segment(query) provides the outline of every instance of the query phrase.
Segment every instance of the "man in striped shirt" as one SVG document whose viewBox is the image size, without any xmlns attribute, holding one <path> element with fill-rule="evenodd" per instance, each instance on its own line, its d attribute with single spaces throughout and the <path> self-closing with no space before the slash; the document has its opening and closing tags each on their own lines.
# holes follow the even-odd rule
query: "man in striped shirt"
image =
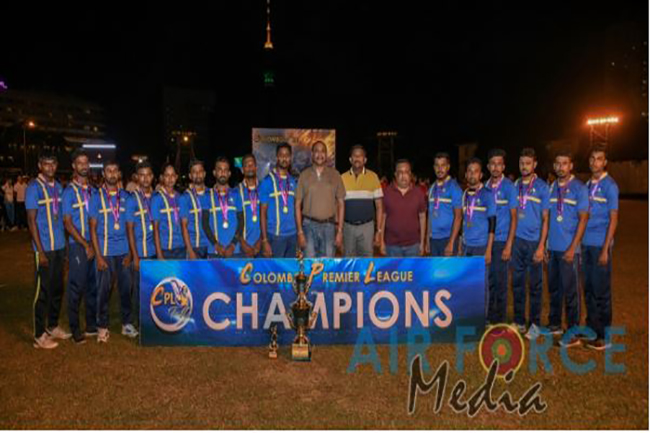
<svg viewBox="0 0 650 433">
<path fill-rule="evenodd" d="M 381 221 L 383 214 L 383 192 L 377 175 L 365 167 L 367 161 L 365 149 L 360 145 L 354 145 L 350 152 L 351 169 L 341 176 L 346 191 L 345 200 L 345 221 L 343 235 L 345 257 L 373 257 L 373 245 L 379 246 L 381 231 L 377 222 Z"/>
</svg>

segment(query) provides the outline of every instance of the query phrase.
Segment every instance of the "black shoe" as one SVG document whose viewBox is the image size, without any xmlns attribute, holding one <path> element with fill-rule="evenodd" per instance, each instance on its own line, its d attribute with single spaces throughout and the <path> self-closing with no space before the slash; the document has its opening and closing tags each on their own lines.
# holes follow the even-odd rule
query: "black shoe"
<svg viewBox="0 0 650 433">
<path fill-rule="evenodd" d="M 79 345 L 86 343 L 86 340 L 83 333 L 78 332 L 80 333 L 75 333 L 72 338 L 74 344 Z"/>
</svg>

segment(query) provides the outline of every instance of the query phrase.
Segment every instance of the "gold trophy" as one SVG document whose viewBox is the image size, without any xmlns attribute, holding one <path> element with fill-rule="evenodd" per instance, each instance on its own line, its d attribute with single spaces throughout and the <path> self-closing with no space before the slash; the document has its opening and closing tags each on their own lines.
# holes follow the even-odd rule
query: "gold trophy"
<svg viewBox="0 0 650 433">
<path fill-rule="evenodd" d="M 271 342 L 269 345 L 269 355 L 268 355 L 270 359 L 277 359 L 278 355 L 277 350 L 278 352 L 277 333 L 277 325 L 273 325 L 270 329 L 271 335 Z"/>
<path fill-rule="evenodd" d="M 300 268 L 299 272 L 294 279 L 293 285 L 293 289 L 297 296 L 296 300 L 291 305 L 291 311 L 287 313 L 291 327 L 296 331 L 296 336 L 293 342 L 291 350 L 292 360 L 297 361 L 311 361 L 312 351 L 312 346 L 306 334 L 308 329 L 312 326 L 317 316 L 312 311 L 313 307 L 311 302 L 308 301 L 307 296 L 309 289 L 308 281 L 304 271 L 303 254 L 299 253 L 298 257 Z"/>
</svg>

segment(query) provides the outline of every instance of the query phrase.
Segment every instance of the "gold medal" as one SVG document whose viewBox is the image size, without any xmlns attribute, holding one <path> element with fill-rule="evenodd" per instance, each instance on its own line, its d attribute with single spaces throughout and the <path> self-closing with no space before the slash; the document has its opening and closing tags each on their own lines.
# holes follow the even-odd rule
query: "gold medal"
<svg viewBox="0 0 650 433">
<path fill-rule="evenodd" d="M 153 226 L 151 223 L 149 226 L 149 230 L 152 231 L 153 231 Z"/>
<path fill-rule="evenodd" d="M 228 222 L 224 222 L 222 226 L 224 229 L 228 229 L 229 225 Z"/>
<path fill-rule="evenodd" d="M 283 213 L 286 213 L 284 214 L 288 213 L 288 208 L 289 207 L 285 206 L 283 208 Z"/>
<path fill-rule="evenodd" d="M 556 219 L 558 222 L 562 222 L 563 221 L 563 217 L 562 215 L 558 215 Z"/>
<path fill-rule="evenodd" d="M 258 219 L 256 215 L 253 215 L 252 217 L 252 221 L 255 222 L 257 222 L 257 218 Z"/>
<path fill-rule="evenodd" d="M 524 219 L 525 217 L 525 213 L 522 211 L 521 211 L 517 214 L 519 215 L 519 219 Z"/>
<path fill-rule="evenodd" d="M 115 223 L 114 226 L 114 230 L 118 231 L 120 229 L 120 225 L 119 223 Z"/>
</svg>

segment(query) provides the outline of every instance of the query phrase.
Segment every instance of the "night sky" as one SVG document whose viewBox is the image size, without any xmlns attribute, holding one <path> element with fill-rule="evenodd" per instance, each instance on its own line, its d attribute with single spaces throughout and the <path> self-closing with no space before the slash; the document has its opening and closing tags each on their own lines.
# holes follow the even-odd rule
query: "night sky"
<svg viewBox="0 0 650 433">
<path fill-rule="evenodd" d="M 236 156 L 250 150 L 250 128 L 256 126 L 336 128 L 340 168 L 344 168 L 348 147 L 357 142 L 370 144 L 377 129 L 399 130 L 402 142 L 396 156 L 430 156 L 437 150 L 453 150 L 456 142 L 479 141 L 481 155 L 491 146 L 502 146 L 513 154 L 521 147 L 576 133 L 589 113 L 615 109 L 630 121 L 620 140 L 628 151 L 647 153 L 647 128 L 624 98 L 613 98 L 602 90 L 613 47 L 609 37 L 614 29 L 627 35 L 641 49 L 647 51 L 648 14 L 646 1 L 611 2 L 603 6 L 590 1 L 483 2 L 476 7 L 453 1 L 410 2 L 273 0 L 272 8 L 273 42 L 275 46 L 277 85 L 273 118 L 265 118 L 261 80 L 265 19 L 265 0 L 247 1 L 177 2 L 173 5 L 124 3 L 62 2 L 3 4 L 1 36 L 3 43 L 0 75 L 12 88 L 73 94 L 107 107 L 108 134 L 123 150 L 123 157 L 138 151 L 152 152 L 162 146 L 160 95 L 164 85 L 213 90 L 217 103 L 211 155 L 201 155 L 209 159 L 218 154 Z M 428 170 L 431 161 L 426 159 L 419 168 Z"/>
</svg>

